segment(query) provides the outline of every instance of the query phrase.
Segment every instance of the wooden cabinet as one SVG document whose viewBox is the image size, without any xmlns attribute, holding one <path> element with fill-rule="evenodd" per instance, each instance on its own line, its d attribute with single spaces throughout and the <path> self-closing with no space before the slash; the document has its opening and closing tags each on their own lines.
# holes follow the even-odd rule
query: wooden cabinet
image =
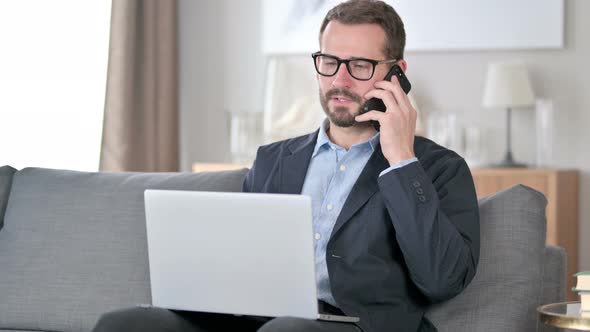
<svg viewBox="0 0 590 332">
<path fill-rule="evenodd" d="M 236 170 L 244 168 L 249 168 L 252 166 L 249 164 L 243 164 L 223 163 L 192 163 L 192 172 L 212 172 L 219 171 Z"/>
<path fill-rule="evenodd" d="M 556 245 L 565 249 L 567 256 L 567 276 L 566 292 L 568 300 L 577 300 L 577 296 L 570 290 L 574 285 L 574 273 L 578 272 L 578 172 L 574 170 L 527 169 L 472 169 L 473 176 L 478 197 L 486 196 L 517 184 L 523 184 L 544 193 L 548 201 L 546 212 L 547 220 L 547 228 L 546 243 L 550 245 Z"/>
</svg>

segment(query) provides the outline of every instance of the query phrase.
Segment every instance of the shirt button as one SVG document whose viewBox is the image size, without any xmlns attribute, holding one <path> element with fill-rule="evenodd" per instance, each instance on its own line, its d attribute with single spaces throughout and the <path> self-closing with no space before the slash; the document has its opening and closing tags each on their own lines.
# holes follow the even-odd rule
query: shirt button
<svg viewBox="0 0 590 332">
<path fill-rule="evenodd" d="M 320 240 L 321 238 L 321 234 L 319 233 L 315 233 L 315 236 L 314 236 L 316 240 Z"/>
<path fill-rule="evenodd" d="M 328 204 L 327 207 L 328 210 L 332 210 L 333 209 L 333 205 L 332 204 Z"/>
<path fill-rule="evenodd" d="M 340 171 L 345 171 L 346 170 L 346 166 L 344 165 L 342 165 L 339 167 Z"/>
</svg>

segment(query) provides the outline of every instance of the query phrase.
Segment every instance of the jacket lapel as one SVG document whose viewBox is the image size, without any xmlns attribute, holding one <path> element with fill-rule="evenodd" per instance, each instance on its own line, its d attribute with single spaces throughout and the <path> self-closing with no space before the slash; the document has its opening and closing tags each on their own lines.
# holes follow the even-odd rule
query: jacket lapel
<svg viewBox="0 0 590 332">
<path fill-rule="evenodd" d="M 287 145 L 287 152 L 279 161 L 279 188 L 278 192 L 290 194 L 300 194 L 302 189 L 307 171 L 316 142 L 317 141 L 318 131 L 309 135 L 302 141 L 293 141 L 291 144 Z"/>
<path fill-rule="evenodd" d="M 331 238 L 335 235 L 350 218 L 363 206 L 374 193 L 378 191 L 378 177 L 381 171 L 382 171 L 390 166 L 388 162 L 384 157 L 381 150 L 380 145 L 377 145 L 372 155 L 368 161 L 365 167 L 359 176 L 346 200 L 339 216 L 332 231 Z"/>
</svg>

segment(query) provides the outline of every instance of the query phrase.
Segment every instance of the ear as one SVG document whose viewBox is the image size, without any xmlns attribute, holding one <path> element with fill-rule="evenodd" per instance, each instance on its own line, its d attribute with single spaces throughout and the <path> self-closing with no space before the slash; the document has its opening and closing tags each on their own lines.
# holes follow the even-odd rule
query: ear
<svg viewBox="0 0 590 332">
<path fill-rule="evenodd" d="M 404 72 L 406 72 L 408 66 L 406 61 L 402 59 L 403 60 L 399 60 L 397 63 Z"/>
</svg>

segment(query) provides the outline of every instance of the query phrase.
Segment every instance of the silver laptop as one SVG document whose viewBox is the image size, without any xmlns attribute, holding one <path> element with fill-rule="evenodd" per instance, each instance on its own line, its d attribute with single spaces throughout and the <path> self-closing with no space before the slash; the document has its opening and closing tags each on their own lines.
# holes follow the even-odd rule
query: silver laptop
<svg viewBox="0 0 590 332">
<path fill-rule="evenodd" d="M 311 201 L 309 197 L 297 195 L 145 190 L 146 220 L 152 301 L 152 305 L 169 309 L 273 317 L 286 316 L 337 321 L 355 322 L 359 319 L 354 317 L 319 314 L 315 273 Z"/>
</svg>

